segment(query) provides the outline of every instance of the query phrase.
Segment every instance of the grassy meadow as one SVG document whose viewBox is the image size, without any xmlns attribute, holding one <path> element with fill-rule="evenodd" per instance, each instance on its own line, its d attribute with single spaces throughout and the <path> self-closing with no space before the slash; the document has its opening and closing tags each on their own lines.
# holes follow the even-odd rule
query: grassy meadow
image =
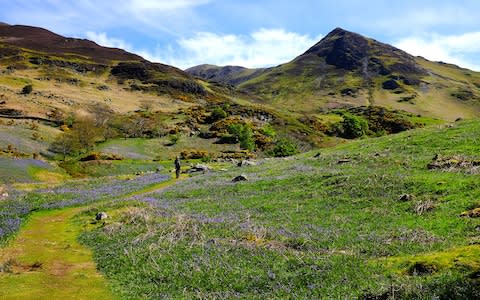
<svg viewBox="0 0 480 300">
<path fill-rule="evenodd" d="M 480 122 L 459 122 L 451 126 L 436 126 L 373 139 L 366 139 L 285 159 L 265 160 L 259 165 L 198 176 L 161 191 L 133 197 L 130 202 L 94 205 L 95 209 L 110 212 L 115 216 L 104 225 L 82 233 L 81 241 L 92 249 L 99 269 L 110 282 L 115 293 L 127 299 L 150 298 L 340 298 L 385 299 L 389 298 L 416 299 L 461 299 L 478 297 L 478 273 L 480 269 L 478 238 L 479 219 L 461 216 L 462 212 L 480 207 L 479 171 L 478 164 Z M 230 179 L 242 173 L 250 180 L 233 184 Z M 448 163 L 429 168 L 436 155 Z M 79 215 L 79 221 L 87 219 L 87 215 Z"/>
</svg>

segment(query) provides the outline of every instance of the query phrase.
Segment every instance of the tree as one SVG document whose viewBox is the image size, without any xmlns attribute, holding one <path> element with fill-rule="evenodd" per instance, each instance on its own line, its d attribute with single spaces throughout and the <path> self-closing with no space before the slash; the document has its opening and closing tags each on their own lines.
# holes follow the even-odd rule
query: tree
<svg viewBox="0 0 480 300">
<path fill-rule="evenodd" d="M 65 161 L 67 155 L 71 155 L 79 151 L 81 147 L 76 136 L 74 135 L 72 131 L 67 131 L 69 132 L 64 132 L 57 136 L 57 137 L 54 142 L 50 145 L 49 150 L 55 153 L 58 153 L 63 155 L 63 161 Z"/>
<path fill-rule="evenodd" d="M 93 115 L 95 126 L 99 127 L 103 127 L 107 124 L 114 114 L 114 111 L 107 104 L 103 103 L 99 103 L 89 107 L 89 110 Z"/>
<path fill-rule="evenodd" d="M 77 140 L 80 145 L 82 150 L 91 150 L 94 146 L 97 139 L 102 138 L 101 133 L 99 128 L 95 126 L 94 120 L 89 118 L 80 118 L 74 123 L 71 131 L 74 136 Z"/>
</svg>

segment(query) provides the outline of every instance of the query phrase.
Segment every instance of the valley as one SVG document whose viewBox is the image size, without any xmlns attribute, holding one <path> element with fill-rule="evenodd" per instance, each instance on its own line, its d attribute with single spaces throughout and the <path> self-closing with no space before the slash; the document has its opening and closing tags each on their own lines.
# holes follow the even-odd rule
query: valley
<svg viewBox="0 0 480 300">
<path fill-rule="evenodd" d="M 89 40 L 63 37 L 40 27 L 0 24 L 0 299 L 229 299 L 475 299 L 479 297 L 480 164 L 480 73 L 464 68 L 411 55 L 392 46 L 338 27 L 293 60 L 273 67 L 252 69 L 238 66 L 201 65 L 184 70 L 151 61 L 120 49 L 103 47 Z M 174 158 L 181 161 L 181 178 L 174 179 Z"/>
</svg>

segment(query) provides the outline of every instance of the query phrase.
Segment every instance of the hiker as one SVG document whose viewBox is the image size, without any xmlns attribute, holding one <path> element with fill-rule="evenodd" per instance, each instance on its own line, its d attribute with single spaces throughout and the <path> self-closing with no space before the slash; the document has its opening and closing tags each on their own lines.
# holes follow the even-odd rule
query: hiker
<svg viewBox="0 0 480 300">
<path fill-rule="evenodd" d="M 174 163 L 175 165 L 176 179 L 178 179 L 180 175 L 181 166 L 180 164 L 180 160 L 178 156 L 177 156 Z"/>
</svg>

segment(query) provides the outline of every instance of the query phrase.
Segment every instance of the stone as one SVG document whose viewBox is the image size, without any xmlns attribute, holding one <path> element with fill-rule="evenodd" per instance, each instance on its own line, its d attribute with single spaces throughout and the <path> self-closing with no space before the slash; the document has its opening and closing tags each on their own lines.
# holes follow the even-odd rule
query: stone
<svg viewBox="0 0 480 300">
<path fill-rule="evenodd" d="M 383 89 L 390 90 L 394 90 L 400 87 L 400 86 L 394 79 L 390 79 L 386 81 L 382 84 Z"/>
<path fill-rule="evenodd" d="M 253 166 L 257 165 L 257 163 L 253 161 L 247 160 L 243 160 L 237 163 L 237 165 L 238 167 Z"/>
<path fill-rule="evenodd" d="M 5 200 L 9 195 L 5 187 L 0 186 L 0 200 Z"/>
<path fill-rule="evenodd" d="M 106 212 L 99 212 L 98 214 L 97 212 L 95 219 L 98 221 L 100 221 L 108 218 L 108 214 L 107 216 Z"/>
<path fill-rule="evenodd" d="M 232 179 L 232 183 L 233 182 L 248 181 L 248 179 L 245 175 L 241 174 L 243 175 L 236 176 L 236 177 Z"/>
<path fill-rule="evenodd" d="M 187 169 L 187 173 L 192 173 L 201 172 L 205 173 L 211 170 L 209 166 L 201 164 L 196 164 L 196 165 L 192 167 L 188 170 Z"/>
<path fill-rule="evenodd" d="M 410 201 L 414 199 L 415 197 L 414 195 L 408 194 L 404 194 L 400 196 L 398 200 L 401 201 Z"/>
</svg>

